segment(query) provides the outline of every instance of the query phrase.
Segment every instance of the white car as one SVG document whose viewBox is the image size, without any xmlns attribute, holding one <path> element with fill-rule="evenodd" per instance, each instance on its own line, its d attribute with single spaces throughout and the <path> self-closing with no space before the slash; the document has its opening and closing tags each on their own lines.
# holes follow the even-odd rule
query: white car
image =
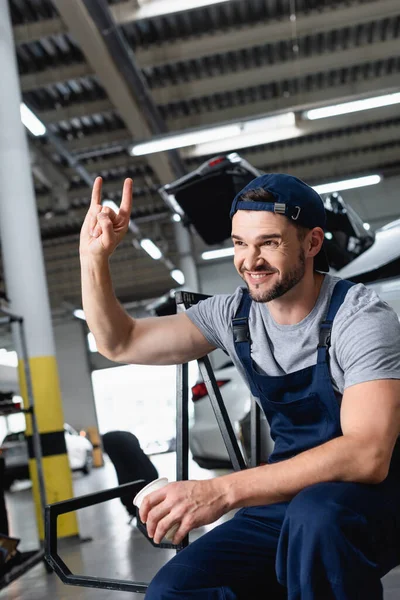
<svg viewBox="0 0 400 600">
<path fill-rule="evenodd" d="M 190 430 L 189 443 L 193 459 L 200 467 L 212 469 L 221 468 L 229 468 L 231 463 L 204 383 L 200 377 L 197 382 L 192 388 L 192 400 L 194 404 L 193 424 Z M 229 361 L 214 372 L 215 377 L 240 447 L 247 460 L 250 456 L 250 437 L 249 416 L 251 405 L 251 396 L 248 388 L 233 363 Z M 273 443 L 270 437 L 268 424 L 263 413 L 261 411 L 261 462 L 266 461 L 273 448 Z"/>
<path fill-rule="evenodd" d="M 11 433 L 6 436 L 3 441 L 0 448 L 0 453 L 5 461 L 5 487 L 8 488 L 15 479 L 22 479 L 29 478 L 28 455 L 28 448 L 24 432 Z M 64 424 L 64 432 L 68 458 L 71 470 L 80 470 L 85 474 L 90 473 L 93 463 L 93 446 L 87 438 L 81 435 L 68 424 Z"/>
</svg>

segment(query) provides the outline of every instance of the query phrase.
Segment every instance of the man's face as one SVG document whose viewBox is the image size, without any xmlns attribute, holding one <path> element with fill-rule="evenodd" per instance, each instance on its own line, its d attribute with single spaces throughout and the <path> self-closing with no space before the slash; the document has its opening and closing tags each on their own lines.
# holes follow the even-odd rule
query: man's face
<svg viewBox="0 0 400 600">
<path fill-rule="evenodd" d="M 236 269 L 247 285 L 252 299 L 257 302 L 269 302 L 282 296 L 302 280 L 305 273 L 305 258 L 304 243 L 299 240 L 297 230 L 286 217 L 266 211 L 248 211 L 238 210 L 232 218 L 232 235 L 235 251 L 234 262 Z"/>
</svg>

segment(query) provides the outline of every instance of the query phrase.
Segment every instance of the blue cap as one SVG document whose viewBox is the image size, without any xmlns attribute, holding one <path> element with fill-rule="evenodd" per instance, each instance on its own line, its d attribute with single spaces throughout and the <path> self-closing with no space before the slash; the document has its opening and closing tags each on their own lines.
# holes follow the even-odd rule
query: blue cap
<svg viewBox="0 0 400 600">
<path fill-rule="evenodd" d="M 261 175 L 253 180 L 238 193 L 234 199 L 231 208 L 230 215 L 231 219 L 237 210 L 260 210 L 273 212 L 282 215 L 307 228 L 320 227 L 324 229 L 326 225 L 326 213 L 322 199 L 315 190 L 298 178 L 285 174 L 274 173 Z M 274 198 L 275 202 L 251 201 L 242 200 L 243 195 L 247 192 L 258 189 L 262 189 L 270 193 Z M 314 265 L 317 270 L 324 271 L 329 271 L 329 264 L 323 247 L 314 260 Z"/>
</svg>

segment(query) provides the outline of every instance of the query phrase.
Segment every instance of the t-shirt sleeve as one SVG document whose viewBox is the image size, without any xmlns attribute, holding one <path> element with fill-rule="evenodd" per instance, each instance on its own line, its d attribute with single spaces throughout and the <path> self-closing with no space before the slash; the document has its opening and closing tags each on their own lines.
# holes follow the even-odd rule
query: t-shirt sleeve
<svg viewBox="0 0 400 600">
<path fill-rule="evenodd" d="M 347 295 L 349 296 L 339 310 L 333 324 L 332 333 L 332 349 L 334 346 L 338 363 L 344 373 L 344 388 L 368 381 L 380 379 L 400 379 L 400 324 L 397 314 L 373 291 L 360 284 L 350 289 Z"/>
<path fill-rule="evenodd" d="M 226 353 L 226 339 L 231 329 L 231 321 L 235 313 L 235 308 L 238 304 L 239 290 L 233 295 L 216 295 L 200 302 L 187 310 L 186 314 L 212 345 L 225 351 Z"/>
</svg>

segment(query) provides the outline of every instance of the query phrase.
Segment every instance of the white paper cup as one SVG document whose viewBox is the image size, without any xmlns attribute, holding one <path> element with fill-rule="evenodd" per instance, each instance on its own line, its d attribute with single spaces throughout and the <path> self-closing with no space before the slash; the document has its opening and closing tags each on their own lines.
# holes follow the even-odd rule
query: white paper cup
<svg viewBox="0 0 400 600">
<path fill-rule="evenodd" d="M 139 509 L 144 498 L 148 494 L 162 488 L 166 486 L 169 482 L 168 478 L 163 477 L 155 480 L 146 485 L 145 487 L 140 490 L 133 500 L 133 504 Z M 163 538 L 169 541 L 172 541 L 175 534 L 179 527 L 179 525 L 175 525 L 169 529 Z"/>
</svg>

